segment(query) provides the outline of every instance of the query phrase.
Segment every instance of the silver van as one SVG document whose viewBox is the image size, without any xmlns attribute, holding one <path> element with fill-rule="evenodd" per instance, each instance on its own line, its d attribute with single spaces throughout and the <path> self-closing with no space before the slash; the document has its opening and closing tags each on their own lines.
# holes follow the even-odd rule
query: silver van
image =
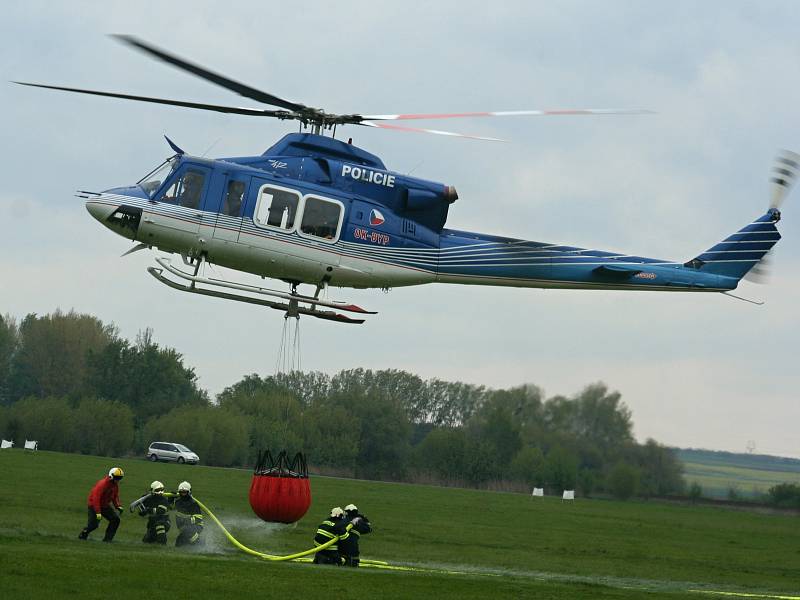
<svg viewBox="0 0 800 600">
<path fill-rule="evenodd" d="M 182 444 L 169 442 L 154 442 L 150 444 L 147 453 L 147 457 L 151 462 L 164 461 L 173 461 L 178 463 L 197 464 L 199 461 L 199 456 Z"/>
</svg>

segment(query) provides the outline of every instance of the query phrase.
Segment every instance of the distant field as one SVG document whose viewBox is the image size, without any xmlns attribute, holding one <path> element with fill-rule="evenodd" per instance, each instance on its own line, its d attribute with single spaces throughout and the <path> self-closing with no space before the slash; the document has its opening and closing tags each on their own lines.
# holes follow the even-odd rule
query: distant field
<svg viewBox="0 0 800 600">
<path fill-rule="evenodd" d="M 765 456 L 691 450 L 678 450 L 677 454 L 685 466 L 685 478 L 688 483 L 696 482 L 702 485 L 704 496 L 726 498 L 732 488 L 740 497 L 756 497 L 766 493 L 774 485 L 786 482 L 800 484 L 800 460 Z"/>
<path fill-rule="evenodd" d="M 4 599 L 53 597 L 141 599 L 145 597 L 205 598 L 423 598 L 648 598 L 723 597 L 719 592 L 765 597 L 800 597 L 800 518 L 753 514 L 714 508 L 582 499 L 569 504 L 554 498 L 536 499 L 523 495 L 325 478 L 312 479 L 314 502 L 308 516 L 295 526 L 266 525 L 253 516 L 247 501 L 249 471 L 122 460 L 43 452 L 29 453 L 17 449 L 0 452 L 0 593 Z M 125 504 L 142 493 L 152 479 L 162 479 L 171 489 L 184 479 L 190 479 L 198 497 L 211 507 L 243 543 L 263 551 L 288 554 L 309 547 L 317 524 L 332 506 L 356 502 L 375 524 L 375 532 L 362 541 L 363 556 L 416 567 L 418 571 L 349 570 L 301 564 L 265 563 L 236 551 L 216 532 L 210 530 L 209 546 L 202 552 L 146 547 L 140 541 L 145 522 L 126 512 L 116 543 L 109 546 L 96 540 L 81 543 L 76 537 L 85 520 L 86 495 L 92 483 L 114 463 L 127 470 L 121 493 Z"/>
</svg>

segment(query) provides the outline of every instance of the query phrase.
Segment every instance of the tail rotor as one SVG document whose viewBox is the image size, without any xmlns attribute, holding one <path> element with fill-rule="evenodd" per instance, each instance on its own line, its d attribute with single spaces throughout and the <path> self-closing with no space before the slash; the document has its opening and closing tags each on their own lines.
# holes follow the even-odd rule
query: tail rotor
<svg viewBox="0 0 800 600">
<path fill-rule="evenodd" d="M 771 180 L 772 186 L 772 197 L 770 205 L 770 209 L 777 212 L 780 217 L 779 209 L 797 178 L 798 172 L 800 169 L 800 154 L 787 150 L 782 150 L 776 159 Z"/>
<path fill-rule="evenodd" d="M 771 200 L 768 214 L 772 215 L 775 222 L 781 219 L 780 208 L 795 183 L 800 172 L 800 154 L 787 150 L 782 150 L 775 160 L 770 181 L 772 187 Z M 764 284 L 769 282 L 773 270 L 774 250 L 770 250 L 744 277 L 749 283 Z"/>
</svg>

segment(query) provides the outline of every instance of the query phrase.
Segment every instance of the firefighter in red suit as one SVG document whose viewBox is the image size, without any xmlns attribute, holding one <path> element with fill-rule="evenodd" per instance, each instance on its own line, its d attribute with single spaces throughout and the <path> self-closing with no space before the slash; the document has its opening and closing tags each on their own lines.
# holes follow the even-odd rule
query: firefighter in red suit
<svg viewBox="0 0 800 600">
<path fill-rule="evenodd" d="M 123 470 L 117 466 L 109 470 L 108 475 L 97 482 L 92 489 L 88 497 L 88 521 L 86 526 L 79 535 L 79 539 L 86 540 L 92 531 L 98 528 L 100 521 L 104 517 L 108 522 L 103 541 L 108 542 L 112 541 L 120 523 L 119 515 L 123 512 L 119 497 L 119 482 L 124 476 Z"/>
</svg>

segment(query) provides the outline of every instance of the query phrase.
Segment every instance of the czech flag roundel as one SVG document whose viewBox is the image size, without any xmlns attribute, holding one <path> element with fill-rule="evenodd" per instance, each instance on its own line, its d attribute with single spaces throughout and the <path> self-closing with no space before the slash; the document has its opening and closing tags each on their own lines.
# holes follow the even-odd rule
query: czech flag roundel
<svg viewBox="0 0 800 600">
<path fill-rule="evenodd" d="M 372 209 L 369 218 L 369 222 L 371 226 L 378 226 L 384 223 L 385 219 L 381 212 L 376 209 Z"/>
</svg>

